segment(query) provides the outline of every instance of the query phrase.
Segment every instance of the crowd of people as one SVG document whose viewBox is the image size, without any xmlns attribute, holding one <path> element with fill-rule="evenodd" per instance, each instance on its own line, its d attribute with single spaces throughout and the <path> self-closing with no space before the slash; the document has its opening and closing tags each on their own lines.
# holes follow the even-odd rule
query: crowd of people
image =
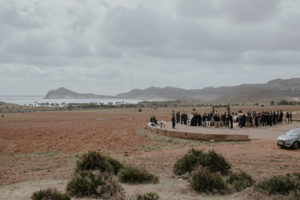
<svg viewBox="0 0 300 200">
<path fill-rule="evenodd" d="M 178 112 L 175 114 L 173 110 L 172 117 L 172 124 L 173 130 L 177 124 L 181 124 L 193 126 L 201 126 L 210 128 L 212 126 L 217 127 L 215 128 L 222 127 L 228 128 L 239 127 L 241 128 L 246 127 L 273 126 L 274 125 L 281 124 L 284 120 L 284 116 L 287 124 L 288 123 L 292 122 L 292 112 L 286 112 L 285 115 L 282 111 L 262 112 L 250 111 L 246 113 L 220 113 L 214 112 L 201 114 L 196 112 L 188 114 L 184 111 L 182 113 Z"/>
</svg>

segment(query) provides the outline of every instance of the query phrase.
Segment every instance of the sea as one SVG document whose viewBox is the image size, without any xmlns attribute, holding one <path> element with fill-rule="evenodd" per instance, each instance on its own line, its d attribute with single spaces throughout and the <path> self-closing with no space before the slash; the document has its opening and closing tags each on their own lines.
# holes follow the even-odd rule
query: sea
<svg viewBox="0 0 300 200">
<path fill-rule="evenodd" d="M 48 105 L 50 106 L 55 104 L 61 106 L 71 103 L 87 103 L 108 104 L 114 104 L 112 105 L 119 104 L 136 104 L 140 102 L 141 102 L 141 100 L 129 99 L 109 98 L 105 98 L 101 99 L 102 98 L 84 99 L 71 99 L 73 98 L 67 99 L 44 99 L 43 96 L 25 96 L 11 95 L 9 96 L 0 96 L 0 102 L 10 103 L 19 105 L 34 106 L 42 106 Z"/>
</svg>

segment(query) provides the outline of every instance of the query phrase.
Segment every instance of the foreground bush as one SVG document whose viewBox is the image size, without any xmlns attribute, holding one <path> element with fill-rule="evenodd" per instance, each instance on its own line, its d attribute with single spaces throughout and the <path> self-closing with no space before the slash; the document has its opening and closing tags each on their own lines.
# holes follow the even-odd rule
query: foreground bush
<svg viewBox="0 0 300 200">
<path fill-rule="evenodd" d="M 219 172 L 223 175 L 227 175 L 229 172 L 231 168 L 231 166 L 225 159 L 222 155 L 218 154 L 214 151 L 209 151 L 209 152 L 206 157 L 206 161 L 203 165 L 208 168 L 211 172 L 215 172 L 213 173 Z"/>
<path fill-rule="evenodd" d="M 189 151 L 189 152 L 176 162 L 173 168 L 174 173 L 178 175 L 182 175 L 186 173 L 190 173 L 194 170 L 202 163 L 204 163 L 204 161 L 206 156 L 205 152 L 204 154 L 201 150 L 198 151 L 193 149 Z"/>
<path fill-rule="evenodd" d="M 294 183 L 289 177 L 285 176 L 274 176 L 262 182 L 256 186 L 259 189 L 267 192 L 270 194 L 289 194 L 289 192 L 294 190 L 296 187 Z"/>
<path fill-rule="evenodd" d="M 71 200 L 69 196 L 65 194 L 61 194 L 61 193 L 54 189 L 48 189 L 46 190 L 41 190 L 37 192 L 33 193 L 33 195 L 31 197 L 32 200 Z"/>
<path fill-rule="evenodd" d="M 207 169 L 205 168 L 199 168 L 192 173 L 191 180 L 191 185 L 194 190 L 201 193 L 223 193 L 227 191 L 227 186 L 220 175 L 212 173 Z"/>
<path fill-rule="evenodd" d="M 192 149 L 184 156 L 176 162 L 173 169 L 174 173 L 178 175 L 182 175 L 186 173 L 190 173 L 194 170 L 200 165 L 203 167 L 205 167 L 210 170 L 209 171 L 214 173 L 219 172 L 224 175 L 227 175 L 231 168 L 230 164 L 228 163 L 222 155 L 220 155 L 213 151 L 209 151 L 208 153 L 204 153 L 204 152 L 200 150 L 196 150 Z"/>
<path fill-rule="evenodd" d="M 241 191 L 253 185 L 254 181 L 251 176 L 245 173 L 245 172 L 241 172 L 237 174 L 230 174 L 229 178 L 228 178 L 227 182 L 233 185 L 236 191 Z"/>
<path fill-rule="evenodd" d="M 154 193 L 147 193 L 143 195 L 140 195 L 142 194 L 137 195 L 137 200 L 158 200 L 160 198 L 158 194 Z"/>
<path fill-rule="evenodd" d="M 123 164 L 116 160 L 110 157 L 107 157 L 101 154 L 102 153 L 93 152 L 89 152 L 87 153 L 82 155 L 77 162 L 76 168 L 76 172 L 90 170 L 98 170 L 101 172 L 105 172 L 117 174 L 120 169 L 123 168 Z"/>
<path fill-rule="evenodd" d="M 140 183 L 153 183 L 155 184 L 159 182 L 159 178 L 156 176 L 148 172 L 144 169 L 136 167 L 128 166 L 120 170 L 119 174 L 119 178 L 120 182 L 125 183 L 137 184 Z"/>
<path fill-rule="evenodd" d="M 117 181 L 110 176 L 110 174 L 106 173 L 95 172 L 89 171 L 81 171 L 76 173 L 75 173 L 73 178 L 72 179 L 68 184 L 66 189 L 68 194 L 72 196 L 79 197 L 91 197 L 98 198 L 109 199 L 116 196 L 120 197 L 119 200 L 123 195 L 123 190 Z"/>
</svg>

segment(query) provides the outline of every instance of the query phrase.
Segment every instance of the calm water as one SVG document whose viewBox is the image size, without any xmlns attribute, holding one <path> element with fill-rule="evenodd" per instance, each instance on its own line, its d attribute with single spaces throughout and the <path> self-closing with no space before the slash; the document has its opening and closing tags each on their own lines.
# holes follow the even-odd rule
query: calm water
<svg viewBox="0 0 300 200">
<path fill-rule="evenodd" d="M 124 99 L 116 99 L 118 98 L 112 99 L 45 99 L 44 100 L 42 96 L 0 96 L 0 101 L 8 103 L 11 103 L 21 105 L 34 105 L 38 106 L 41 103 L 47 103 L 52 104 L 52 103 L 56 104 L 60 104 L 64 103 L 68 104 L 69 103 L 101 103 L 105 104 L 112 103 L 114 104 L 119 103 L 126 103 L 135 104 L 141 101 L 140 100 Z"/>
</svg>

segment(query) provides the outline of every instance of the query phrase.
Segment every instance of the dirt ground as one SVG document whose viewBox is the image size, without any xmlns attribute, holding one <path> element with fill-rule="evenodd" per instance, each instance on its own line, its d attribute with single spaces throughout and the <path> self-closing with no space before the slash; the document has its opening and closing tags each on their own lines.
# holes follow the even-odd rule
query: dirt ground
<svg viewBox="0 0 300 200">
<path fill-rule="evenodd" d="M 160 109 L 143 109 L 142 113 L 134 109 L 112 110 L 54 112 L 19 113 L 5 114 L 5 118 L 0 118 L 0 200 L 13 199 L 11 200 L 29 199 L 32 193 L 42 188 L 55 187 L 63 192 L 71 177 L 78 157 L 82 153 L 93 150 L 112 156 L 126 163 L 143 167 L 160 176 L 160 183 L 156 185 L 147 184 L 141 186 L 123 185 L 127 195 L 145 192 L 157 192 L 162 199 L 267 199 L 253 194 L 250 190 L 225 196 L 210 196 L 197 194 L 190 190 L 187 182 L 172 174 L 172 168 L 175 162 L 191 148 L 207 150 L 214 150 L 224 155 L 227 160 L 233 165 L 233 171 L 242 170 L 250 174 L 258 182 L 267 177 L 295 172 L 300 172 L 300 150 L 289 150 L 281 149 L 276 146 L 276 139 L 279 134 L 283 133 L 291 128 L 300 126 L 300 122 L 294 122 L 288 125 L 281 125 L 264 128 L 247 128 L 243 130 L 251 135 L 260 136 L 248 142 L 213 142 L 186 140 L 157 135 L 145 129 L 147 123 L 152 114 L 160 120 L 170 120 L 172 110 L 184 110 L 191 113 L 191 108 L 176 108 Z M 251 110 L 278 110 L 293 111 L 295 119 L 300 119 L 300 106 L 294 107 L 236 107 L 232 108 L 234 112 Z M 211 108 L 195 108 L 199 112 L 208 112 Z M 223 132 L 222 128 L 215 131 L 213 127 L 210 131 Z"/>
</svg>

